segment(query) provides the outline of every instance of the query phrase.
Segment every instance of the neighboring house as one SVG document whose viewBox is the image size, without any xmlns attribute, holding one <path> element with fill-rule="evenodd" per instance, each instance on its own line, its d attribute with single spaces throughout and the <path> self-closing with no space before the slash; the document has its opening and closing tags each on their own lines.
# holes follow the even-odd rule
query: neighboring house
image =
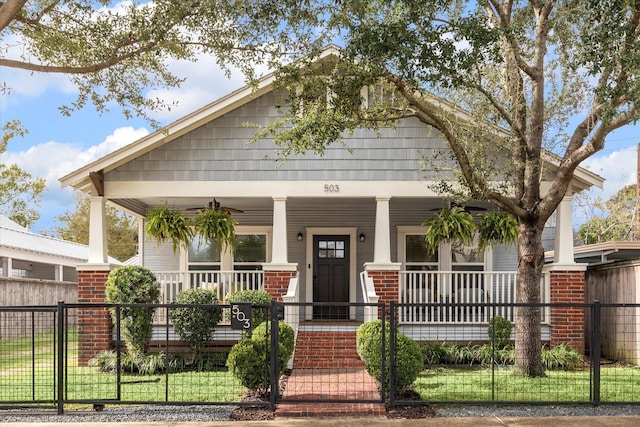
<svg viewBox="0 0 640 427">
<path fill-rule="evenodd" d="M 448 148 L 439 134 L 413 118 L 401 121 L 395 129 L 383 129 L 379 138 L 373 132 L 361 130 L 345 138 L 346 149 L 340 143 L 327 149 L 322 157 L 312 153 L 292 157 L 282 164 L 264 157 L 276 157 L 272 140 L 250 141 L 256 130 L 244 123 L 266 124 L 279 117 L 280 95 L 272 90 L 273 76 L 266 76 L 256 88 L 244 87 L 145 137 L 61 178 L 61 183 L 91 195 L 91 252 L 89 262 L 80 268 L 80 282 L 94 289 L 101 271 L 105 278 L 111 268 L 106 257 L 103 228 L 104 208 L 107 201 L 144 220 L 149 208 L 164 206 L 190 214 L 212 202 L 235 210 L 233 216 L 237 221 L 238 249 L 235 254 L 219 251 L 215 245 L 193 243 L 188 249 L 174 253 L 170 243 L 158 245 L 144 237 L 140 238 L 140 263 L 155 272 L 161 281 L 164 301 L 169 303 L 181 288 L 207 286 L 217 290 L 222 300 L 229 291 L 243 287 L 265 289 L 278 299 L 307 302 L 452 302 L 514 301 L 517 258 L 515 248 L 494 248 L 479 254 L 476 247 L 454 247 L 444 244 L 433 257 L 424 250 L 422 222 L 449 201 L 430 189 L 437 177 L 433 172 L 421 170 L 421 157 Z M 557 213 L 556 257 L 547 277 L 584 272 L 584 267 L 574 263 L 571 212 L 572 194 L 567 194 Z M 408 326 L 430 323 L 487 325 L 488 317 L 483 313 L 446 316 L 434 310 L 402 310 L 401 321 Z M 363 319 L 362 311 L 337 309 L 332 311 L 306 310 L 301 314 L 306 320 L 321 317 Z M 574 193 L 602 184 L 602 178 L 586 170 L 578 169 L 570 189 Z M 491 207 L 480 201 L 467 204 L 473 214 Z M 548 283 L 543 285 L 543 297 L 549 301 Z M 555 168 L 552 156 L 548 167 Z M 330 49 L 324 55 L 336 54 Z"/>
<path fill-rule="evenodd" d="M 87 245 L 83 245 L 51 237 L 33 233 L 4 216 L 0 214 L 0 258 L 2 262 L 0 266 L 0 277 L 14 277 L 34 279 L 41 279 L 73 282 L 77 282 L 77 265 L 87 263 L 89 250 Z"/>
</svg>

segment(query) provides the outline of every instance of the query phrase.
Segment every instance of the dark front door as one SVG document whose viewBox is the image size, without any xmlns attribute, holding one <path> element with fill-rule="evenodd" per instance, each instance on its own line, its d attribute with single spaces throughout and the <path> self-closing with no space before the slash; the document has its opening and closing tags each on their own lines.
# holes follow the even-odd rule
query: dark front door
<svg viewBox="0 0 640 427">
<path fill-rule="evenodd" d="M 350 263 L 349 242 L 349 236 L 341 235 L 315 235 L 314 240 L 314 260 L 313 283 L 313 301 L 325 303 L 336 302 L 349 302 L 349 267 Z M 348 319 L 348 306 L 314 306 L 314 319 Z"/>
</svg>

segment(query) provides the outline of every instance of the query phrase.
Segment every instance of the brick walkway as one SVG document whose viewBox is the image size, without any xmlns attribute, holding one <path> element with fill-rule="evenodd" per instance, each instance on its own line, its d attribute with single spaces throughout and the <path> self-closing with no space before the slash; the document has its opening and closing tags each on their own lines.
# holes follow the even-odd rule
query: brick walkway
<svg viewBox="0 0 640 427">
<path fill-rule="evenodd" d="M 359 403 L 355 400 L 380 400 L 380 395 L 376 381 L 361 367 L 359 368 L 328 368 L 324 369 L 294 368 L 285 388 L 282 399 L 276 410 L 276 416 L 285 417 L 352 416 L 385 416 L 385 407 L 383 403 Z M 287 402 L 287 400 L 309 400 L 309 402 Z M 334 402 L 339 399 L 345 402 Z"/>
</svg>

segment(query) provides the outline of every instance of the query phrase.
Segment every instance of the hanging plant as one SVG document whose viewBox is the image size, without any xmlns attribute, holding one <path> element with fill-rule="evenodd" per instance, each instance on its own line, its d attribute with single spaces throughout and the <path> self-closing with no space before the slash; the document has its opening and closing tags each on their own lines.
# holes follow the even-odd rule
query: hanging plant
<svg viewBox="0 0 640 427">
<path fill-rule="evenodd" d="M 425 240 L 427 250 L 432 254 L 436 253 L 439 247 L 440 243 L 455 241 L 465 244 L 469 244 L 473 243 L 475 227 L 472 216 L 461 207 L 455 206 L 451 208 L 445 207 L 433 217 L 426 220 L 421 224 L 427 229 Z"/>
<path fill-rule="evenodd" d="M 180 246 L 188 246 L 193 236 L 193 232 L 188 220 L 180 212 L 171 210 L 165 207 L 160 208 L 155 208 L 147 212 L 147 222 L 145 227 L 147 235 L 155 239 L 159 243 L 170 240 L 173 244 L 174 254 Z"/>
<path fill-rule="evenodd" d="M 516 244 L 518 236 L 518 224 L 516 218 L 512 215 L 503 211 L 493 211 L 480 215 L 480 221 L 476 226 L 479 236 L 479 249 L 483 250 L 488 247 L 498 244 L 504 244 L 508 246 Z"/>
<path fill-rule="evenodd" d="M 203 236 L 207 240 L 212 240 L 218 242 L 222 248 L 229 247 L 233 250 L 235 249 L 235 225 L 238 223 L 232 218 L 231 213 L 211 208 L 206 208 L 199 211 L 193 221 L 194 234 Z"/>
</svg>

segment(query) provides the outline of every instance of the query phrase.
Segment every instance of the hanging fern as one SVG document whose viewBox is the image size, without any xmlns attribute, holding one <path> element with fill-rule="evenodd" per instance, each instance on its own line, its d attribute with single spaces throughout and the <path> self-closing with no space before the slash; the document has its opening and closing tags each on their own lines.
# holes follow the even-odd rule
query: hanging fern
<svg viewBox="0 0 640 427">
<path fill-rule="evenodd" d="M 479 236 L 479 249 L 483 250 L 488 247 L 498 244 L 504 244 L 508 246 L 516 244 L 518 236 L 518 226 L 516 218 L 512 215 L 503 211 L 495 211 L 482 214 L 480 217 L 480 221 L 476 226 Z"/>
<path fill-rule="evenodd" d="M 190 242 L 193 236 L 193 232 L 188 220 L 178 211 L 173 211 L 165 207 L 150 210 L 147 214 L 147 222 L 145 227 L 147 235 L 155 239 L 159 243 L 170 240 L 173 244 L 174 254 L 180 246 L 187 246 Z"/>
<path fill-rule="evenodd" d="M 427 228 L 425 240 L 427 250 L 432 254 L 436 253 L 441 242 L 456 241 L 465 244 L 472 244 L 474 237 L 474 232 L 475 228 L 472 216 L 461 207 L 455 206 L 451 208 L 445 207 L 433 217 L 426 220 L 421 224 Z"/>
<path fill-rule="evenodd" d="M 199 210 L 193 221 L 194 233 L 202 236 L 207 240 L 212 240 L 218 242 L 222 248 L 229 247 L 233 250 L 235 249 L 235 225 L 238 223 L 231 217 L 230 213 L 210 208 Z"/>
</svg>

